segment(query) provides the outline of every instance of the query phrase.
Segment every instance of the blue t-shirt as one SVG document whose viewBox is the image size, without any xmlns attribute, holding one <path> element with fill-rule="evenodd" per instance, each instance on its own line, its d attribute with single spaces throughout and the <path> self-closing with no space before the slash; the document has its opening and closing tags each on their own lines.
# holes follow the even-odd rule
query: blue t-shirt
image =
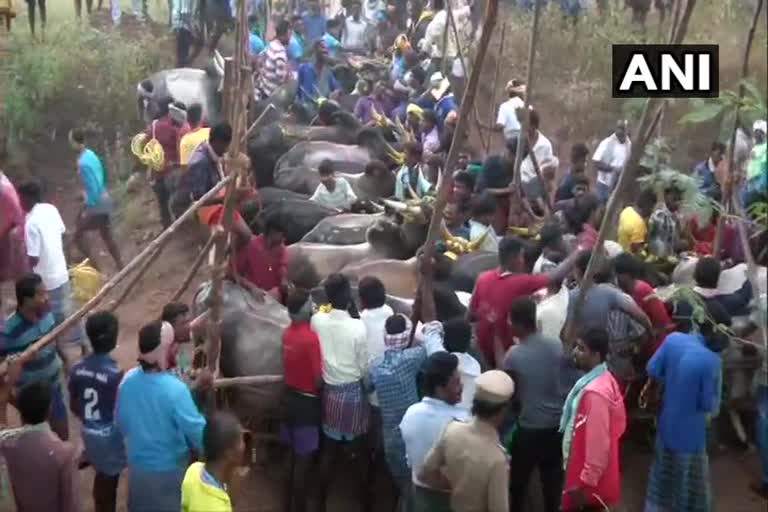
<svg viewBox="0 0 768 512">
<path fill-rule="evenodd" d="M 260 36 L 256 34 L 251 32 L 249 35 L 249 48 L 251 56 L 256 56 L 261 54 L 266 48 L 266 46 L 263 40 Z"/>
<path fill-rule="evenodd" d="M 86 194 L 86 206 L 90 208 L 101 206 L 106 192 L 106 180 L 105 171 L 101 161 L 97 155 L 90 149 L 85 149 L 78 159 L 78 166 L 79 172 Z"/>
<path fill-rule="evenodd" d="M 647 368 L 649 376 L 662 382 L 664 386 L 663 399 L 658 431 L 665 448 L 680 453 L 700 453 L 706 450 L 706 431 L 707 415 L 718 410 L 721 362 L 719 356 L 708 348 L 701 336 L 675 332 L 668 335 L 661 346 L 648 363 Z"/>
<path fill-rule="evenodd" d="M 329 66 L 324 66 L 322 74 L 319 77 L 314 63 L 310 62 L 301 65 L 298 71 L 298 89 L 296 97 L 298 102 L 303 103 L 307 101 L 311 98 L 316 98 L 319 96 L 327 97 L 332 92 L 339 88 L 338 84 Z M 328 80 L 324 83 L 319 82 L 324 75 Z"/>
<path fill-rule="evenodd" d="M 326 31 L 327 18 L 321 14 L 306 13 L 302 18 L 304 25 L 304 34 L 307 42 L 311 43 L 322 38 Z"/>
<path fill-rule="evenodd" d="M 304 42 L 303 38 L 294 32 L 292 35 L 286 50 L 287 55 L 289 60 L 296 62 L 300 61 L 304 56 Z"/>
<path fill-rule="evenodd" d="M 439 100 L 435 105 L 434 110 L 438 118 L 439 125 L 442 127 L 448 114 L 452 111 L 457 110 L 457 103 L 453 94 L 448 94 Z"/>
<path fill-rule="evenodd" d="M 202 454 L 202 435 L 206 422 L 194 403 L 190 390 L 181 380 L 167 372 L 148 373 L 137 367 L 128 372 L 123 380 L 118 393 L 115 422 L 125 439 L 129 466 L 145 472 L 166 472 L 177 471 L 188 466 L 190 449 Z"/>
<path fill-rule="evenodd" d="M 78 399 L 73 403 L 78 407 L 72 411 L 82 420 L 84 428 L 97 430 L 109 426 L 113 423 L 113 416 L 118 390 L 122 377 L 121 371 L 116 361 L 107 354 L 98 354 L 94 353 L 76 364 L 72 368 L 68 385 L 70 396 Z"/>
</svg>

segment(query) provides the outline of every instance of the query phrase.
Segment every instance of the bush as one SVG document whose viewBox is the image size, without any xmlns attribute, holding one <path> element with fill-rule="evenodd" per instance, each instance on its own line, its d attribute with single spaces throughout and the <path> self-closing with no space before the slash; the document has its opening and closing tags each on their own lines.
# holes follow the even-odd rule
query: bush
<svg viewBox="0 0 768 512">
<path fill-rule="evenodd" d="M 152 72 L 162 68 L 163 61 L 171 59 L 169 50 L 163 51 L 156 38 L 130 40 L 116 31 L 104 32 L 88 27 L 70 24 L 59 24 L 47 33 L 47 42 L 42 44 L 30 42 L 26 34 L 18 30 L 12 34 L 8 79 L 9 83 L 0 85 L 0 89 L 5 90 L 2 116 L 7 127 L 9 141 L 15 145 L 29 148 L 43 137 L 55 138 L 56 132 L 64 133 L 74 126 L 86 126 L 106 139 L 118 131 L 135 130 L 139 125 L 136 103 L 136 84 Z"/>
</svg>

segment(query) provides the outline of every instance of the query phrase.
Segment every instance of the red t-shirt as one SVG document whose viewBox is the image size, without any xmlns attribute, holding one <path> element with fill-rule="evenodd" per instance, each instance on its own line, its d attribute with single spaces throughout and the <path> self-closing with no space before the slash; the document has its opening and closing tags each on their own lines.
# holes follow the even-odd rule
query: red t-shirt
<svg viewBox="0 0 768 512">
<path fill-rule="evenodd" d="M 247 247 L 242 248 L 236 255 L 235 266 L 237 272 L 255 286 L 263 290 L 268 291 L 281 285 L 287 269 L 287 252 L 283 244 L 272 248 L 265 248 L 264 235 L 253 236 Z"/>
<path fill-rule="evenodd" d="M 655 294 L 655 290 L 646 282 L 638 279 L 632 292 L 632 297 L 649 318 L 654 329 L 660 332 L 653 341 L 653 345 L 649 355 L 653 355 L 664 340 L 667 335 L 673 330 L 674 325 L 667 311 L 665 304 Z"/>
<path fill-rule="evenodd" d="M 530 295 L 550 285 L 549 275 L 543 274 L 532 275 L 503 272 L 499 269 L 483 272 L 477 281 L 470 305 L 470 310 L 477 320 L 476 331 L 478 346 L 489 364 L 494 365 L 495 361 L 493 341 L 495 337 L 499 338 L 506 349 L 512 345 L 512 339 L 509 330 L 508 314 L 512 303 L 518 298 Z"/>
<path fill-rule="evenodd" d="M 179 164 L 179 143 L 182 137 L 190 130 L 189 124 L 185 122 L 182 126 L 177 124 L 167 115 L 151 123 L 145 131 L 145 134 L 150 138 L 154 137 L 160 144 L 163 147 L 165 171 L 171 167 Z"/>
<path fill-rule="evenodd" d="M 311 328 L 309 322 L 294 322 L 283 332 L 283 351 L 284 381 L 287 386 L 302 392 L 314 394 L 319 393 L 318 383 L 322 377 L 322 365 L 319 339 L 316 334 Z"/>
</svg>

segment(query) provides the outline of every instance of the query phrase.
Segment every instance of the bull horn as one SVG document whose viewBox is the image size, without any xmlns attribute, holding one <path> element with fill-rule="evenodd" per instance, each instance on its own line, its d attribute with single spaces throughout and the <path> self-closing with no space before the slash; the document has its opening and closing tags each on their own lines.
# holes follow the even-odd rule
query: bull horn
<svg viewBox="0 0 768 512">
<path fill-rule="evenodd" d="M 441 185 L 444 178 L 444 170 L 441 166 L 438 170 L 438 173 L 436 187 L 436 191 L 438 191 L 441 189 Z"/>
<path fill-rule="evenodd" d="M 408 210 L 408 205 L 402 202 L 386 199 L 382 199 L 382 203 L 387 207 L 397 212 L 404 212 Z"/>
<path fill-rule="evenodd" d="M 378 212 L 383 212 L 385 211 L 385 207 L 374 202 L 371 202 L 371 207 Z"/>
</svg>

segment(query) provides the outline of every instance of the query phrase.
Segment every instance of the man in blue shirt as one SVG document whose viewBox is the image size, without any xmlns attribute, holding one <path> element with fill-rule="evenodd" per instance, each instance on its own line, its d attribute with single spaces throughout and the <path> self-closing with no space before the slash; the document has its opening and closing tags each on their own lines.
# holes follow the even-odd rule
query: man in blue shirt
<svg viewBox="0 0 768 512">
<path fill-rule="evenodd" d="M 716 168 L 724 158 L 726 148 L 724 144 L 718 141 L 714 141 L 711 146 L 710 152 L 707 159 L 697 164 L 694 168 L 694 174 L 698 182 L 699 188 L 707 197 L 720 201 L 721 193 L 720 186 L 716 178 L 715 173 Z"/>
<path fill-rule="evenodd" d="M 48 293 L 40 276 L 34 273 L 27 273 L 16 282 L 16 290 L 17 309 L 6 321 L 0 340 L 0 359 L 20 356 L 25 350 L 54 329 L 56 322 L 50 309 Z M 68 426 L 67 411 L 63 399 L 63 394 L 59 380 L 62 363 L 57 352 L 55 343 L 50 343 L 28 359 L 21 361 L 23 365 L 21 376 L 17 384 L 18 389 L 33 383 L 44 382 L 52 386 L 52 405 L 48 420 L 52 430 L 63 440 L 68 440 Z"/>
<path fill-rule="evenodd" d="M 118 246 L 115 241 L 111 225 L 111 215 L 113 208 L 113 202 L 107 189 L 105 169 L 100 158 L 90 149 L 85 146 L 85 132 L 79 129 L 70 131 L 69 138 L 72 146 L 78 154 L 77 166 L 83 187 L 83 208 L 78 217 L 74 238 L 78 248 L 89 261 L 92 266 L 98 269 L 98 265 L 91 252 L 85 239 L 85 234 L 89 231 L 98 230 L 103 241 L 115 262 L 118 270 L 122 268 L 123 264 Z"/>
<path fill-rule="evenodd" d="M 106 311 L 100 311 L 91 315 L 86 322 L 86 332 L 93 348 L 93 353 L 72 367 L 68 386 L 70 401 L 70 409 L 81 421 L 83 426 L 82 433 L 85 455 L 95 470 L 93 489 L 94 506 L 96 511 L 115 510 L 119 477 L 126 464 L 125 453 L 122 436 L 113 423 L 113 413 L 119 387 L 123 374 L 118 364 L 110 355 L 117 343 L 119 326 L 117 318 L 111 313 Z"/>
<path fill-rule="evenodd" d="M 291 26 L 292 32 L 291 37 L 286 49 L 289 61 L 296 67 L 300 64 L 304 57 L 305 53 L 306 40 L 305 37 L 305 25 L 302 17 L 298 15 L 294 15 L 291 19 Z"/>
<path fill-rule="evenodd" d="M 716 414 L 719 408 L 721 381 L 721 358 L 712 349 L 719 348 L 710 343 L 712 324 L 706 323 L 697 325 L 688 332 L 675 332 L 669 335 L 648 363 L 647 369 L 649 378 L 663 383 L 662 411 L 659 420 L 654 461 L 651 470 L 646 499 L 645 510 L 673 510 L 678 511 L 711 510 L 711 489 L 709 479 L 706 429 L 709 417 Z"/>
<path fill-rule="evenodd" d="M 328 49 L 324 41 L 320 40 L 313 43 L 314 62 L 308 62 L 300 65 L 298 72 L 298 89 L 296 97 L 298 102 L 306 106 L 318 98 L 330 98 L 339 87 L 329 63 Z"/>
<path fill-rule="evenodd" d="M 167 353 L 174 337 L 173 327 L 168 323 L 156 321 L 143 326 L 139 333 L 139 365 L 127 373 L 120 387 L 117 400 L 115 423 L 124 436 L 130 473 L 128 507 L 131 512 L 143 512 L 178 511 L 181 500 L 181 485 L 191 452 L 202 453 L 202 433 L 206 423 L 196 406 L 189 388 L 178 378 L 167 371 Z"/>
<path fill-rule="evenodd" d="M 318 0 L 310 0 L 308 3 L 308 11 L 302 16 L 305 32 L 306 41 L 312 44 L 316 41 L 322 38 L 326 31 L 326 26 L 327 20 L 326 16 L 322 13 L 320 4 Z"/>
</svg>

